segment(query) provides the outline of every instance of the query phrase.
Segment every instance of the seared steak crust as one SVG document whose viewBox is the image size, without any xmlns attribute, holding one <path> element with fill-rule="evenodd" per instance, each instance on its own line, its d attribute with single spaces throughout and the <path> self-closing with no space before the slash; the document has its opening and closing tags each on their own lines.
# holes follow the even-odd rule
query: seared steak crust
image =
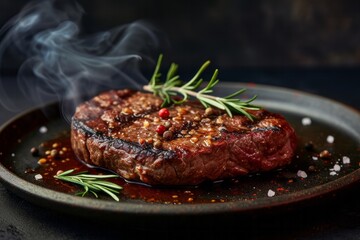
<svg viewBox="0 0 360 240">
<path fill-rule="evenodd" d="M 289 164 L 293 158 L 297 142 L 294 130 L 281 115 L 262 110 L 250 112 L 257 118 L 252 121 L 241 115 L 236 115 L 231 118 L 222 111 L 215 109 L 205 109 L 198 101 L 189 101 L 181 105 L 174 105 L 167 107 L 170 113 L 169 117 L 161 118 L 158 113 L 161 108 L 162 99 L 147 93 L 126 89 L 105 92 L 78 106 L 72 119 L 71 136 L 72 147 L 78 158 L 89 164 L 109 169 L 117 173 L 127 180 L 138 181 L 152 185 L 196 185 L 208 180 L 212 181 L 235 177 L 255 172 L 269 171 Z M 165 127 L 163 131 L 158 130 L 160 125 Z"/>
</svg>

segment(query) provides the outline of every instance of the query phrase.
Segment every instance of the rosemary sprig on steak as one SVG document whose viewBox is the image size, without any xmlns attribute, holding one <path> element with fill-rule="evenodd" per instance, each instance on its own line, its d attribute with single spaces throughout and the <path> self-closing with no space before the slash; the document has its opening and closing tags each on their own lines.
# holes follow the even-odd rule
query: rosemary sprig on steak
<svg viewBox="0 0 360 240">
<path fill-rule="evenodd" d="M 256 99 L 256 95 L 249 99 L 244 101 L 240 99 L 235 98 L 247 90 L 243 88 L 223 98 L 210 95 L 213 91 L 214 86 L 219 83 L 218 74 L 218 70 L 216 69 L 207 85 L 201 90 L 197 91 L 203 82 L 203 79 L 199 77 L 209 65 L 211 61 L 206 61 L 200 68 L 193 78 L 184 84 L 177 73 L 178 65 L 174 63 L 171 64 L 164 83 L 160 79 L 161 75 L 160 70 L 163 56 L 160 54 L 153 74 L 149 82 L 149 84 L 144 86 L 144 90 L 152 92 L 163 99 L 163 107 L 172 103 L 176 104 L 180 104 L 186 101 L 191 96 L 197 98 L 205 108 L 212 106 L 226 111 L 229 116 L 232 117 L 234 113 L 242 114 L 252 120 L 253 116 L 246 111 L 249 110 L 259 110 L 261 107 L 250 104 Z M 175 96 L 180 97 L 180 99 L 174 98 Z"/>
<path fill-rule="evenodd" d="M 89 192 L 93 194 L 97 199 L 98 197 L 97 192 L 103 192 L 107 194 L 112 197 L 116 201 L 120 201 L 116 194 L 118 194 L 122 187 L 112 182 L 107 181 L 102 179 L 112 178 L 116 178 L 120 176 L 116 175 L 98 175 L 86 174 L 86 172 L 81 172 L 74 175 L 70 175 L 75 169 L 71 169 L 60 173 L 54 176 L 57 179 L 64 181 L 73 183 L 82 186 L 84 190 L 76 195 L 84 196 Z"/>
</svg>

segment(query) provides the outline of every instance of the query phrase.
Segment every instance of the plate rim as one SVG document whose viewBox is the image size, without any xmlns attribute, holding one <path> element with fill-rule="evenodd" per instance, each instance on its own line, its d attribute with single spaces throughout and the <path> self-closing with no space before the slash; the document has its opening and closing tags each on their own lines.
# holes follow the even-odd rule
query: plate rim
<svg viewBox="0 0 360 240">
<path fill-rule="evenodd" d="M 245 202 L 236 201 L 220 203 L 198 203 L 177 205 L 175 204 L 151 203 L 146 202 L 142 203 L 118 202 L 99 199 L 85 198 L 65 193 L 60 192 L 37 185 L 19 177 L 7 169 L 0 161 L 0 180 L 7 189 L 37 205 L 58 209 L 59 208 L 51 205 L 55 203 L 61 206 L 70 209 L 59 209 L 67 211 L 76 208 L 80 213 L 86 213 L 90 210 L 97 214 L 100 212 L 106 214 L 126 214 L 130 215 L 134 214 L 149 215 L 151 216 L 158 215 L 164 216 L 169 215 L 199 215 L 239 213 L 243 213 L 258 210 L 290 205 L 308 200 L 314 199 L 334 192 L 356 183 L 360 178 L 360 167 L 352 172 L 327 183 L 283 195 L 277 195 L 271 198 L 260 198 L 253 201 L 247 201 L 245 208 L 240 206 Z M 289 94 L 295 94 L 310 97 L 343 107 L 352 112 L 360 117 L 360 111 L 353 107 L 326 97 L 294 89 L 262 84 L 223 82 L 222 84 L 228 87 L 235 85 L 249 89 L 258 89 L 265 91 L 285 92 Z M 15 115 L 0 126 L 0 134 L 16 120 L 42 108 L 59 102 L 55 101 L 30 108 Z"/>
</svg>

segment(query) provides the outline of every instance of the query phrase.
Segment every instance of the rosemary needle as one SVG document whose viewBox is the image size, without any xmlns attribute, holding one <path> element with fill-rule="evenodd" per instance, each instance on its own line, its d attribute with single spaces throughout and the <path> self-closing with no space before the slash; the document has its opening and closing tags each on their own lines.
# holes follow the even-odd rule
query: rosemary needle
<svg viewBox="0 0 360 240">
<path fill-rule="evenodd" d="M 171 64 L 168 71 L 164 82 L 160 81 L 161 74 L 160 71 L 163 55 L 160 54 L 153 74 L 149 82 L 150 83 L 142 88 L 147 91 L 152 92 L 163 99 L 162 107 L 172 103 L 176 104 L 180 104 L 188 100 L 189 96 L 197 98 L 205 108 L 212 106 L 225 111 L 232 118 L 233 113 L 242 114 L 249 118 L 251 120 L 253 120 L 253 116 L 246 110 L 260 110 L 259 106 L 250 104 L 256 99 L 256 95 L 247 100 L 243 100 L 236 98 L 247 90 L 245 89 L 241 89 L 225 97 L 218 97 L 210 95 L 213 91 L 214 86 L 219 83 L 218 74 L 218 69 L 215 70 L 210 80 L 204 88 L 198 91 L 204 80 L 200 76 L 210 64 L 210 61 L 206 61 L 199 69 L 192 79 L 184 84 L 177 73 L 178 65 L 174 63 Z M 173 96 L 181 96 L 180 100 L 176 100 Z"/>
<path fill-rule="evenodd" d="M 97 199 L 98 197 L 97 192 L 103 192 L 107 194 L 111 197 L 116 201 L 120 201 L 117 195 L 122 188 L 122 187 L 112 182 L 103 180 L 109 178 L 117 178 L 119 175 L 99 175 L 87 174 L 86 172 L 82 172 L 75 174 L 69 175 L 75 171 L 73 168 L 69 170 L 65 171 L 54 176 L 54 178 L 79 185 L 83 187 L 83 191 L 78 193 L 77 195 L 84 196 L 89 192 L 93 194 Z"/>
</svg>

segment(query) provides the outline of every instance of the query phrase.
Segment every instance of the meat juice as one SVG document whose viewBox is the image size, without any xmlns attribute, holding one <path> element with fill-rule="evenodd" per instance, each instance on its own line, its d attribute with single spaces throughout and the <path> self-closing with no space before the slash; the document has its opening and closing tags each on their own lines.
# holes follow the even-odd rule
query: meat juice
<svg viewBox="0 0 360 240">
<path fill-rule="evenodd" d="M 128 182 L 121 178 L 110 179 L 115 183 L 123 187 L 119 195 L 120 201 L 136 201 L 152 203 L 173 204 L 218 203 L 236 201 L 252 201 L 259 198 L 280 196 L 330 182 L 359 168 L 360 144 L 349 133 L 345 133 L 340 129 L 322 122 L 314 120 L 309 125 L 302 117 L 286 113 L 286 117 L 298 134 L 299 142 L 296 155 L 291 164 L 283 168 L 264 173 L 251 174 L 233 179 L 227 179 L 215 182 L 209 182 L 196 186 L 150 186 L 139 183 Z M 71 148 L 68 125 L 55 121 L 47 126 L 49 133 L 42 133 L 38 130 L 20 139 L 4 163 L 6 167 L 28 181 L 53 190 L 70 194 L 75 194 L 83 190 L 79 186 L 58 180 L 53 177 L 61 170 L 76 169 L 76 172 L 86 171 L 92 174 L 108 174 L 108 171 L 87 165 L 77 159 Z M 110 197 L 100 194 L 99 198 L 111 201 Z M 90 193 L 84 197 L 95 198 Z M 19 163 L 19 155 L 25 162 Z M 65 129 L 59 132 L 58 128 Z M 51 133 L 53 127 L 55 133 Z M 41 176 L 40 180 L 35 176 Z M 41 135 L 40 139 L 37 135 Z"/>
</svg>

